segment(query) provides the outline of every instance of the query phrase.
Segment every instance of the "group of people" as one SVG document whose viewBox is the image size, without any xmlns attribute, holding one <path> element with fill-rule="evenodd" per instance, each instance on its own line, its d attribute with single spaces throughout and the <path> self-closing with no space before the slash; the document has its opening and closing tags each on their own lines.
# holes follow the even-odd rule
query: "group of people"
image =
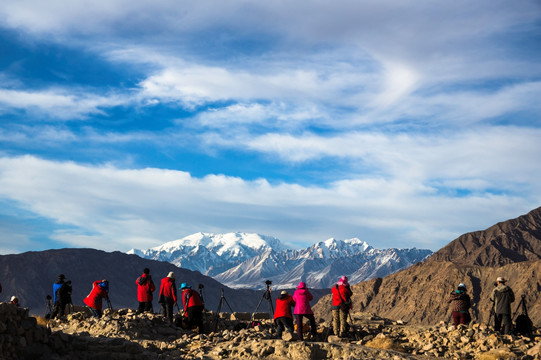
<svg viewBox="0 0 541 360">
<path fill-rule="evenodd" d="M 183 307 L 184 323 L 189 327 L 198 326 L 200 333 L 203 328 L 203 317 L 204 303 L 199 293 L 191 288 L 187 283 L 182 283 L 180 289 L 182 292 L 181 298 Z M 71 295 L 72 291 L 71 281 L 66 281 L 65 274 L 59 274 L 57 279 L 53 284 L 53 296 L 52 300 L 54 305 L 50 317 L 53 318 L 59 318 L 64 316 L 66 306 L 72 303 Z M 172 322 L 174 306 L 178 306 L 177 290 L 175 282 L 175 276 L 174 272 L 170 272 L 161 281 L 159 293 L 159 302 L 161 306 L 161 313 Z M 156 287 L 153 281 L 148 268 L 145 268 L 142 275 L 136 279 L 138 304 L 137 313 L 148 312 L 153 312 L 152 300 Z M 101 317 L 103 308 L 103 302 L 104 298 L 110 305 L 109 296 L 109 283 L 107 279 L 93 281 L 91 292 L 83 300 L 84 303 L 95 317 Z"/>
<path fill-rule="evenodd" d="M 490 297 L 490 301 L 494 303 L 491 311 L 494 315 L 494 329 L 504 334 L 512 334 L 511 304 L 515 299 L 514 292 L 506 283 L 506 279 L 502 277 L 497 277 L 495 285 Z M 467 293 L 466 285 L 460 283 L 457 288 L 450 295 L 447 302 L 451 304 L 452 318 L 455 327 L 461 324 L 467 325 L 471 320 L 469 309 L 471 308 L 471 301 L 470 297 Z"/>
<path fill-rule="evenodd" d="M 303 340 L 303 318 L 307 318 L 310 324 L 310 332 L 313 338 L 316 334 L 316 322 L 310 303 L 314 299 L 304 282 L 300 281 L 292 297 L 286 290 L 282 291 L 276 301 L 276 307 L 274 318 L 277 334 L 280 338 L 285 329 L 292 334 L 294 330 L 293 319 L 294 314 L 297 327 L 298 339 Z M 494 329 L 505 334 L 512 334 L 511 304 L 515 299 L 514 291 L 506 284 L 506 278 L 498 277 L 490 297 L 493 307 L 491 311 L 494 315 Z M 347 321 L 349 312 L 352 308 L 352 291 L 346 276 L 342 276 L 332 289 L 332 320 L 334 333 L 341 338 L 346 336 L 348 326 Z M 180 288 L 183 308 L 183 323 L 190 328 L 197 326 L 203 332 L 203 318 L 204 302 L 201 295 L 186 283 L 182 283 Z M 471 300 L 464 283 L 460 283 L 457 287 L 448 297 L 448 301 L 451 305 L 453 323 L 456 327 L 461 324 L 467 325 L 471 320 L 470 312 Z M 178 306 L 177 291 L 174 272 L 169 272 L 167 276 L 161 279 L 158 302 L 161 306 L 161 312 L 168 320 L 173 321 L 174 306 Z M 50 318 L 59 318 L 64 315 L 66 306 L 72 304 L 71 294 L 72 290 L 71 281 L 67 280 L 64 274 L 59 274 L 53 285 L 53 305 Z M 156 289 L 148 268 L 144 268 L 142 275 L 136 278 L 138 306 L 137 313 L 148 312 L 153 312 L 153 294 Z M 95 317 L 101 317 L 103 306 L 103 299 L 109 301 L 109 282 L 105 279 L 93 281 L 91 292 L 83 301 Z M 16 296 L 12 296 L 9 302 L 20 308 L 19 300 Z M 0 294 L 2 288 L 0 283 Z"/>
<path fill-rule="evenodd" d="M 274 315 L 274 320 L 276 327 L 277 336 L 281 337 L 284 330 L 286 330 L 293 335 L 293 316 L 294 314 L 297 327 L 297 335 L 299 340 L 303 340 L 303 318 L 306 317 L 310 324 L 310 332 L 313 339 L 317 333 L 315 317 L 310 305 L 310 301 L 313 300 L 313 296 L 308 289 L 305 282 L 300 282 L 292 297 L 286 290 L 282 291 L 276 302 L 276 309 Z M 351 297 L 353 293 L 349 284 L 347 276 L 342 276 L 335 286 L 332 289 L 332 305 L 333 325 L 334 333 L 340 337 L 345 337 L 347 332 L 347 318 L 352 305 Z M 290 311 L 293 307 L 293 313 Z"/>
</svg>

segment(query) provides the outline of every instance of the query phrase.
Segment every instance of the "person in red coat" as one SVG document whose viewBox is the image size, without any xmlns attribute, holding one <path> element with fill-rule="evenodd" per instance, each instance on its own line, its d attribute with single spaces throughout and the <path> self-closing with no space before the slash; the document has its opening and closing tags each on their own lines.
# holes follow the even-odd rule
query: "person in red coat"
<svg viewBox="0 0 541 360">
<path fill-rule="evenodd" d="M 96 317 L 101 317 L 102 313 L 102 299 L 104 298 L 108 300 L 108 292 L 109 288 L 107 279 L 99 280 L 93 282 L 92 289 L 90 293 L 83 301 L 89 308 L 92 313 Z"/>
<path fill-rule="evenodd" d="M 152 303 L 153 297 L 153 293 L 156 288 L 150 274 L 150 270 L 147 268 L 145 268 L 142 275 L 136 279 L 137 289 L 137 296 L 139 304 L 138 308 L 137 313 L 148 312 L 153 312 Z"/>
<path fill-rule="evenodd" d="M 181 283 L 182 296 L 182 300 L 184 311 L 184 315 L 187 320 L 188 325 L 191 330 L 195 324 L 198 328 L 200 333 L 204 333 L 203 326 L 203 315 L 204 305 L 197 291 L 192 290 L 191 286 L 186 283 Z"/>
<path fill-rule="evenodd" d="M 342 276 L 335 286 L 332 289 L 332 304 L 333 326 L 334 333 L 340 337 L 345 337 L 347 332 L 347 318 L 352 305 L 351 300 L 352 292 L 346 276 Z"/>
<path fill-rule="evenodd" d="M 294 329 L 293 324 L 293 320 L 291 308 L 295 306 L 295 302 L 291 296 L 289 295 L 287 291 L 283 290 L 280 295 L 276 300 L 276 307 L 274 315 L 274 320 L 276 327 L 277 337 L 281 339 L 283 330 L 287 329 L 290 334 L 293 334 Z"/>
<path fill-rule="evenodd" d="M 159 302 L 162 308 L 162 314 L 170 320 L 173 321 L 173 308 L 177 301 L 177 292 L 175 282 L 175 276 L 174 272 L 169 272 L 166 278 L 162 278 L 161 283 L 159 297 Z"/>
</svg>

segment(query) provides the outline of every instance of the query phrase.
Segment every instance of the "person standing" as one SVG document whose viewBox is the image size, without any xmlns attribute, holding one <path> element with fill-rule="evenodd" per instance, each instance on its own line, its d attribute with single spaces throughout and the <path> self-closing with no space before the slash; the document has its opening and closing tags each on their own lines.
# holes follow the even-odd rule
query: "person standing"
<svg viewBox="0 0 541 360">
<path fill-rule="evenodd" d="M 147 268 L 145 268 L 142 275 L 136 279 L 137 289 L 137 296 L 139 304 L 138 308 L 137 313 L 148 312 L 153 312 L 152 303 L 153 297 L 153 293 L 156 288 L 150 274 L 150 270 Z"/>
<path fill-rule="evenodd" d="M 291 308 L 295 306 L 295 302 L 291 296 L 289 295 L 287 291 L 283 290 L 280 295 L 276 300 L 276 309 L 274 313 L 274 320 L 276 327 L 277 337 L 281 339 L 283 330 L 287 330 L 290 334 L 293 334 L 293 320 Z"/>
<path fill-rule="evenodd" d="M 108 299 L 109 282 L 105 279 L 103 280 L 98 280 L 93 282 L 92 289 L 89 294 L 83 301 L 89 308 L 93 315 L 94 316 L 99 318 L 102 314 L 102 302 L 103 298 Z"/>
<path fill-rule="evenodd" d="M 515 299 L 514 292 L 510 287 L 506 285 L 506 279 L 502 277 L 498 277 L 496 281 L 497 285 L 493 290 L 490 299 L 494 303 L 495 319 L 495 331 L 499 331 L 507 335 L 511 334 L 512 327 L 511 316 L 511 304 Z"/>
<path fill-rule="evenodd" d="M 310 305 L 310 301 L 313 300 L 313 296 L 307 288 L 305 282 L 301 281 L 295 291 L 292 298 L 295 303 L 294 313 L 295 315 L 297 326 L 297 332 L 298 336 L 301 341 L 303 340 L 303 317 L 305 317 L 309 320 L 310 324 L 312 338 L 315 338 L 317 334 L 316 328 L 316 324 L 314 315 Z"/>
<path fill-rule="evenodd" d="M 186 283 L 181 283 L 182 296 L 182 300 L 184 311 L 184 315 L 187 320 L 188 325 L 190 330 L 194 325 L 197 326 L 200 334 L 204 332 L 203 327 L 203 315 L 204 305 L 197 291 L 192 290 L 191 286 Z"/>
<path fill-rule="evenodd" d="M 64 316 L 65 310 L 67 304 L 71 303 L 71 297 L 72 289 L 70 281 L 65 281 L 65 274 L 59 274 L 56 281 L 53 284 L 53 311 L 51 314 L 51 318 L 60 318 Z"/>
<path fill-rule="evenodd" d="M 467 293 L 466 284 L 460 283 L 456 290 L 452 291 L 448 299 L 448 303 L 451 303 L 451 307 L 453 322 L 455 327 L 461 324 L 467 325 L 471 321 L 471 317 L 469 311 L 471 305 L 471 301 L 470 297 Z"/>
<path fill-rule="evenodd" d="M 341 337 L 345 337 L 347 332 L 347 318 L 352 305 L 351 300 L 352 292 L 346 276 L 342 276 L 337 283 L 332 289 L 332 304 L 333 326 L 335 335 Z"/>
<path fill-rule="evenodd" d="M 159 302 L 162 308 L 162 314 L 171 321 L 173 320 L 173 308 L 177 301 L 177 292 L 175 282 L 175 276 L 174 272 L 169 272 L 168 276 L 161 279 L 161 283 L 159 295 Z"/>
</svg>

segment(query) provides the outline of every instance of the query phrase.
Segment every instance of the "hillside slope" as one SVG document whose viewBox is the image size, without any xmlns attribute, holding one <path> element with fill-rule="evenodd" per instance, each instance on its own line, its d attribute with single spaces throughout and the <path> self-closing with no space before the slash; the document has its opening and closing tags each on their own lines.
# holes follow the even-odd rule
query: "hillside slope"
<svg viewBox="0 0 541 360">
<path fill-rule="evenodd" d="M 523 294 L 527 303 L 530 316 L 536 325 L 541 325 L 541 265 L 539 244 L 541 237 L 541 207 L 526 215 L 493 226 L 486 230 L 462 235 L 428 259 L 409 268 L 388 276 L 353 285 L 355 310 L 373 312 L 385 317 L 404 320 L 420 324 L 434 324 L 441 320 L 448 320 L 450 316 L 449 306 L 446 300 L 450 292 L 461 282 L 465 283 L 473 300 L 472 317 L 481 322 L 486 322 L 489 316 L 490 304 L 489 298 L 495 280 L 499 275 L 509 279 L 508 284 L 514 290 L 517 300 L 511 307 L 514 313 Z M 327 317 L 330 298 L 328 294 L 314 307 L 317 314 L 322 317 Z"/>
</svg>

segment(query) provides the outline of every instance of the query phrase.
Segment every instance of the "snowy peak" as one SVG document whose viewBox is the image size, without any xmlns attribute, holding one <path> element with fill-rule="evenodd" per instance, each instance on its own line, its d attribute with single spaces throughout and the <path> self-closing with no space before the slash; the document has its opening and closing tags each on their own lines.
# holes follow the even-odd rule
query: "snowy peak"
<svg viewBox="0 0 541 360">
<path fill-rule="evenodd" d="M 286 249 L 277 238 L 257 234 L 241 233 L 212 234 L 200 232 L 147 250 L 130 250 L 131 253 L 147 258 L 164 261 L 211 276 L 225 285 L 235 288 L 260 288 L 268 278 L 277 286 L 294 287 L 300 280 L 307 281 L 313 288 L 328 288 L 343 275 L 349 276 L 352 283 L 372 278 L 377 276 L 382 277 L 423 260 L 433 252 L 429 250 L 405 249 L 389 249 L 379 250 L 372 247 L 367 243 L 357 238 L 342 240 L 331 238 L 300 250 Z"/>
<path fill-rule="evenodd" d="M 179 266 L 198 271 L 207 275 L 216 274 L 269 250 L 281 251 L 285 249 L 278 239 L 268 236 L 240 232 L 221 234 L 216 234 L 199 232 L 180 239 L 168 242 L 156 247 L 145 250 L 132 249 L 128 253 L 155 260 L 167 261 Z"/>
</svg>

